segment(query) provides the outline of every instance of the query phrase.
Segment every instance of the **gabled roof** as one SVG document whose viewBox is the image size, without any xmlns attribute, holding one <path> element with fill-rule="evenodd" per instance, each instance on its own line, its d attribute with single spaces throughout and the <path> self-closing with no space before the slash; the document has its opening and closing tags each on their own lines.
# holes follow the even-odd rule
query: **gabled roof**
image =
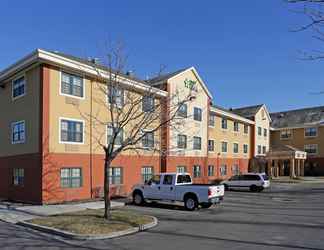
<svg viewBox="0 0 324 250">
<path fill-rule="evenodd" d="M 272 119 L 272 121 L 271 125 L 274 129 L 289 128 L 294 128 L 310 126 L 315 125 L 315 126 L 320 125 L 324 125 L 324 106 L 320 106 L 316 107 L 312 107 L 294 110 L 280 112 L 272 113 L 270 115 Z"/>
<path fill-rule="evenodd" d="M 233 113 L 237 114 L 239 115 L 250 119 L 254 117 L 258 111 L 262 108 L 263 104 L 258 104 L 260 105 L 256 105 L 244 107 L 239 108 L 231 109 Z"/>
<path fill-rule="evenodd" d="M 179 75 L 180 75 L 188 71 L 193 71 L 193 72 L 201 84 L 204 90 L 211 99 L 212 99 L 212 96 L 206 85 L 199 75 L 196 69 L 192 66 L 192 67 L 182 69 L 157 77 L 147 80 L 148 83 L 153 86 L 163 83 L 164 83 Z"/>
<path fill-rule="evenodd" d="M 250 124 L 254 124 L 254 121 L 253 121 L 242 116 L 240 116 L 234 113 L 230 110 L 220 106 L 216 105 L 212 105 L 211 108 L 211 112 L 213 112 L 220 115 L 231 118 L 234 120 L 238 120 L 243 122 L 246 123 Z"/>
</svg>

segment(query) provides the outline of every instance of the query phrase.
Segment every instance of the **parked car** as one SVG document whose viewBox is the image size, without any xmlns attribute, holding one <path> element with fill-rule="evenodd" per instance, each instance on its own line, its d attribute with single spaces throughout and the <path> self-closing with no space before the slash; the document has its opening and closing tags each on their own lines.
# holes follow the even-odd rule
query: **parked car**
<svg viewBox="0 0 324 250">
<path fill-rule="evenodd" d="M 225 190 L 236 189 L 240 190 L 247 189 L 253 192 L 259 192 L 265 189 L 270 187 L 270 181 L 268 177 L 265 173 L 246 173 L 248 174 L 238 175 L 232 176 L 231 178 L 227 180 L 222 182 L 225 188 Z"/>
<path fill-rule="evenodd" d="M 194 184 L 193 185 L 191 176 L 186 173 L 162 173 L 155 176 L 144 184 L 135 185 L 132 192 L 133 202 L 137 205 L 142 205 L 145 201 L 150 201 L 173 204 L 182 203 L 186 209 L 191 211 L 196 209 L 199 205 L 203 208 L 209 208 L 210 206 L 223 200 L 224 192 L 224 185 Z"/>
</svg>

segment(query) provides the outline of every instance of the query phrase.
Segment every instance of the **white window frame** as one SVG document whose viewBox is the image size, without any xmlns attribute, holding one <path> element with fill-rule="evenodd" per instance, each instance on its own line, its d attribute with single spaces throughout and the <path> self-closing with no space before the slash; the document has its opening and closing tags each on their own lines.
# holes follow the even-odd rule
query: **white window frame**
<svg viewBox="0 0 324 250">
<path fill-rule="evenodd" d="M 249 151 L 249 145 L 245 143 L 244 145 L 243 143 L 243 154 L 247 155 Z M 246 146 L 247 148 L 247 152 L 244 151 L 244 147 Z"/>
<path fill-rule="evenodd" d="M 85 99 L 86 92 L 85 89 L 85 81 L 84 77 L 79 75 L 80 74 L 69 72 L 70 71 L 60 70 L 59 73 L 59 93 L 61 96 L 65 96 L 78 99 L 83 100 Z M 83 97 L 81 97 L 73 95 L 62 93 L 62 73 L 64 73 L 77 76 L 81 78 L 82 79 L 83 91 Z"/>
<path fill-rule="evenodd" d="M 26 124 L 25 120 L 21 120 L 21 121 L 12 122 L 11 125 L 11 144 L 24 144 L 26 141 Z M 24 140 L 16 141 L 13 140 L 13 133 L 14 129 L 13 131 L 15 125 L 19 124 L 20 123 L 24 123 Z"/>
<path fill-rule="evenodd" d="M 71 118 L 65 117 L 59 117 L 59 144 L 63 144 L 80 145 L 84 145 L 85 143 L 85 121 L 83 120 Z M 82 136 L 83 134 L 83 141 L 81 142 L 66 142 L 61 140 L 61 121 L 64 120 L 65 120 L 77 122 L 81 122 L 83 124 L 82 128 L 83 126 Z"/>
<path fill-rule="evenodd" d="M 239 143 L 237 142 L 233 142 L 233 154 L 237 155 L 237 153 L 238 155 L 240 151 L 239 147 Z M 237 144 L 237 147 L 238 151 L 236 152 L 234 152 L 234 147 L 235 149 L 234 145 Z"/>
<path fill-rule="evenodd" d="M 281 130 L 280 131 L 280 140 L 289 140 L 293 139 L 293 130 L 291 129 L 283 129 Z M 284 131 L 290 131 L 290 137 L 286 138 L 282 137 L 282 132 Z M 304 133 L 305 135 L 305 130 Z"/>
<path fill-rule="evenodd" d="M 21 74 L 14 78 L 11 82 L 11 95 L 12 101 L 14 101 L 25 96 L 27 92 L 27 80 L 26 73 L 22 73 L 24 74 Z M 24 94 L 14 97 L 13 95 L 14 93 L 14 81 L 19 80 L 17 79 L 22 78 L 23 76 L 25 84 L 24 90 L 25 88 Z"/>
<path fill-rule="evenodd" d="M 307 155 L 312 155 L 310 156 L 318 155 L 318 144 L 307 144 L 305 145 L 304 146 L 304 151 L 307 152 Z M 309 153 L 306 151 L 306 147 L 309 146 L 315 146 L 316 150 L 316 153 Z"/>
<path fill-rule="evenodd" d="M 304 128 L 304 138 L 316 138 L 318 135 L 318 128 L 316 127 L 306 127 L 308 128 Z M 315 128 L 316 130 L 316 135 L 314 136 L 306 136 L 306 129 L 308 129 L 309 128 Z"/>
</svg>

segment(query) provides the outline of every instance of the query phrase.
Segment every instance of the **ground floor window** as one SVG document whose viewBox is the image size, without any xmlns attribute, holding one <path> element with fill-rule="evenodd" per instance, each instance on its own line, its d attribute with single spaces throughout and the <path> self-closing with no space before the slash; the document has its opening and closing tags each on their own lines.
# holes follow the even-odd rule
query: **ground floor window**
<svg viewBox="0 0 324 250">
<path fill-rule="evenodd" d="M 227 165 L 221 165 L 220 168 L 220 175 L 222 176 L 226 176 L 227 174 Z"/>
<path fill-rule="evenodd" d="M 153 167 L 142 167 L 141 172 L 143 184 L 144 183 L 147 181 L 148 181 L 152 178 L 153 174 Z"/>
<path fill-rule="evenodd" d="M 176 169 L 177 173 L 183 173 L 187 172 L 186 166 L 177 166 Z"/>
<path fill-rule="evenodd" d="M 23 186 L 24 184 L 24 169 L 22 168 L 14 168 L 13 171 L 13 185 L 16 186 Z"/>
<path fill-rule="evenodd" d="M 214 166 L 213 165 L 209 165 L 208 168 L 208 176 L 214 176 Z"/>
<path fill-rule="evenodd" d="M 197 165 L 194 165 L 193 170 L 193 177 L 196 178 L 201 177 L 201 166 Z"/>
<path fill-rule="evenodd" d="M 232 174 L 235 175 L 239 175 L 240 174 L 239 167 L 237 164 L 234 164 L 232 167 Z"/>
<path fill-rule="evenodd" d="M 123 184 L 122 168 L 120 167 L 111 167 L 109 170 L 109 183 L 113 185 L 118 185 Z"/>
<path fill-rule="evenodd" d="M 78 188 L 82 186 L 82 172 L 81 168 L 62 168 L 61 171 L 60 175 L 61 177 L 61 187 L 64 188 Z"/>
</svg>

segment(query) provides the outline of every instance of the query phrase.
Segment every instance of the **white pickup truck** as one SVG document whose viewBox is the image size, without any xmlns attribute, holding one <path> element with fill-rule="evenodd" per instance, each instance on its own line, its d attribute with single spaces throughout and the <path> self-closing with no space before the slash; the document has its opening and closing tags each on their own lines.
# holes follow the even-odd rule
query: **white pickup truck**
<svg viewBox="0 0 324 250">
<path fill-rule="evenodd" d="M 223 200 L 224 192 L 224 185 L 219 185 L 197 184 L 192 184 L 192 180 L 190 175 L 186 173 L 161 173 L 163 174 L 156 175 L 144 184 L 134 185 L 132 193 L 133 202 L 137 205 L 142 205 L 145 201 L 150 201 L 175 204 L 182 201 L 186 209 L 192 211 L 196 209 L 199 205 L 203 208 L 209 208 L 213 204 L 218 203 Z"/>
</svg>

